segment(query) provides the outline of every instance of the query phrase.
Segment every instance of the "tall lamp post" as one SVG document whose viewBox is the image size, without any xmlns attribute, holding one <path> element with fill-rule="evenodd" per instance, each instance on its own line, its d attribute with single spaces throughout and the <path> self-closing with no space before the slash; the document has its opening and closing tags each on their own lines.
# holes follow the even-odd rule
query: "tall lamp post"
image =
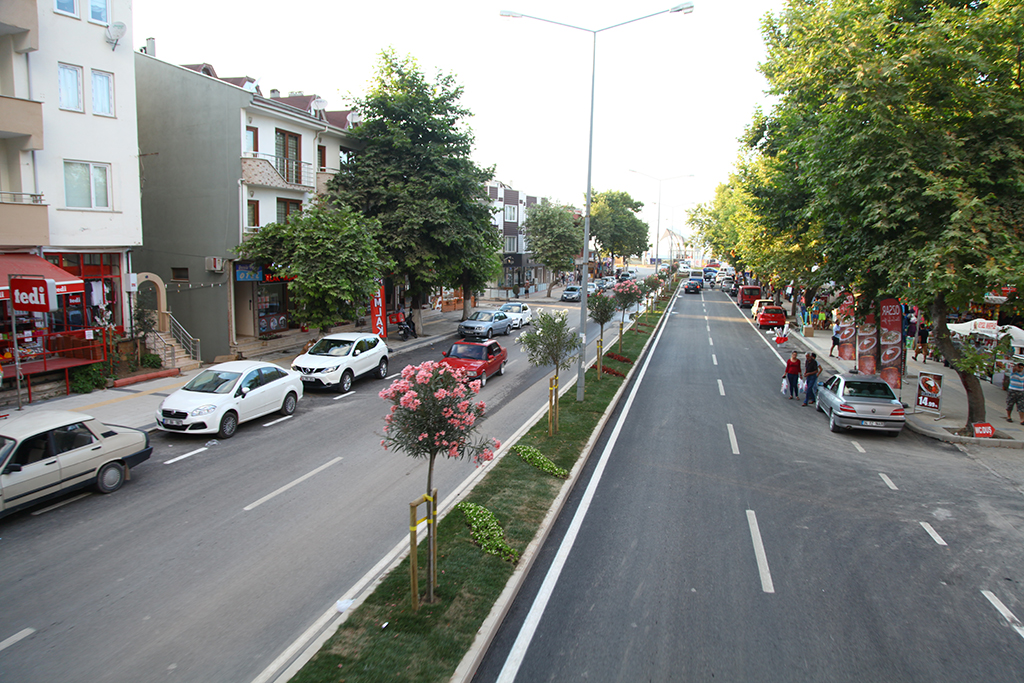
<svg viewBox="0 0 1024 683">
<path fill-rule="evenodd" d="M 659 190 L 658 195 L 658 202 L 657 219 L 655 241 L 656 256 L 655 257 L 657 262 L 660 258 L 660 239 L 659 235 L 661 228 L 660 216 L 662 201 L 662 186 L 663 182 L 680 178 L 689 177 L 694 177 L 693 173 L 674 176 L 666 178 L 658 178 L 633 169 L 628 169 L 633 173 L 641 175 L 651 179 L 657 181 Z"/>
<path fill-rule="evenodd" d="M 584 349 L 579 358 L 577 386 L 577 401 L 584 401 L 585 375 L 586 364 L 585 359 L 588 291 L 587 290 L 592 189 L 593 131 L 596 73 L 596 40 L 599 33 L 666 13 L 691 13 L 694 8 L 693 0 L 688 0 L 671 8 L 595 30 L 543 18 L 506 10 L 500 10 L 500 16 L 511 18 L 527 18 L 591 33 L 593 37 L 592 62 L 592 81 L 589 131 L 587 180 L 583 252 L 583 265 L 581 282 L 580 333 L 584 338 Z"/>
</svg>

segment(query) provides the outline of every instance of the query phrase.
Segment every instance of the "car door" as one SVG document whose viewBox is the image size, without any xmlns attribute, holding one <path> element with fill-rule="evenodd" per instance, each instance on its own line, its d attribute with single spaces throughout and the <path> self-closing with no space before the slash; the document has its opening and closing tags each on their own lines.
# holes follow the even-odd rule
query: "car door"
<svg viewBox="0 0 1024 683">
<path fill-rule="evenodd" d="M 286 394 L 289 388 L 285 379 L 288 375 L 283 369 L 276 367 L 264 367 L 260 369 L 262 384 L 260 390 L 263 394 L 264 398 L 263 405 L 263 413 L 269 413 L 280 408 L 283 403 Z"/>
<path fill-rule="evenodd" d="M 52 431 L 54 450 L 58 458 L 62 488 L 69 488 L 80 484 L 88 478 L 95 476 L 102 457 L 103 445 L 83 421 L 69 425 L 65 425 Z"/>
<path fill-rule="evenodd" d="M 353 358 L 351 366 L 354 376 L 358 377 L 366 373 L 371 368 L 373 361 L 372 353 L 368 353 L 371 347 L 369 338 L 364 337 L 358 340 L 353 350 Z"/>
<path fill-rule="evenodd" d="M 254 418 L 266 412 L 267 392 L 263 391 L 260 369 L 256 368 L 250 371 L 244 376 L 237 389 L 235 399 L 239 415 L 239 422 L 244 422 Z"/>
<path fill-rule="evenodd" d="M 500 345 L 496 342 L 491 342 L 487 345 L 486 352 L 485 371 L 488 376 L 494 375 L 499 369 L 501 361 L 500 355 L 501 349 Z"/>
<path fill-rule="evenodd" d="M 60 487 L 60 469 L 52 444 L 50 430 L 22 440 L 13 451 L 0 471 L 0 491 L 2 491 L 4 509 L 24 505 L 58 491 Z"/>
</svg>

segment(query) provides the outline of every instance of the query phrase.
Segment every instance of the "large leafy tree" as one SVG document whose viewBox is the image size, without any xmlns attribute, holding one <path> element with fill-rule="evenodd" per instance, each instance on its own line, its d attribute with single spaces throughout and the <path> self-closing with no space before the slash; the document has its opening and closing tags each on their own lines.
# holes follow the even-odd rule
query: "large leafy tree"
<svg viewBox="0 0 1024 683">
<path fill-rule="evenodd" d="M 446 286 L 478 289 L 499 270 L 500 235 L 491 222 L 485 186 L 494 170 L 479 168 L 470 157 L 474 137 L 464 122 L 471 113 L 459 103 L 463 90 L 451 75 L 439 73 L 433 81 L 427 80 L 413 57 L 399 58 L 392 49 L 381 52 L 378 68 L 366 95 L 353 102 L 365 121 L 350 133 L 360 151 L 348 157 L 328 188 L 337 203 L 350 205 L 381 223 L 380 242 L 395 264 L 394 275 L 401 281 L 407 280 L 416 304 L 435 287 Z M 412 305 L 413 321 L 418 324 L 419 305 Z"/>
<path fill-rule="evenodd" d="M 613 261 L 615 256 L 627 257 L 635 255 L 639 256 L 651 246 L 648 237 L 648 225 L 641 220 L 637 214 L 643 207 L 643 203 L 633 199 L 628 193 L 620 191 L 592 192 L 591 215 L 591 237 L 596 240 L 604 253 L 612 257 Z"/>
<path fill-rule="evenodd" d="M 574 210 L 570 207 L 554 203 L 545 198 L 540 202 L 529 207 L 523 228 L 528 240 L 530 250 L 536 260 L 544 265 L 553 275 L 573 269 L 575 257 L 581 253 L 584 233 L 583 227 L 575 217 Z M 548 285 L 547 296 L 551 296 L 554 280 L 553 276 Z"/>
<path fill-rule="evenodd" d="M 325 331 L 342 319 L 354 317 L 365 307 L 379 286 L 377 280 L 393 265 L 378 244 L 380 225 L 375 219 L 370 219 L 347 207 L 334 208 L 315 202 L 298 214 L 291 214 L 285 223 L 269 224 L 243 242 L 236 250 L 244 258 L 269 264 L 277 274 L 295 279 L 288 286 L 298 319 L 308 325 Z"/>
</svg>

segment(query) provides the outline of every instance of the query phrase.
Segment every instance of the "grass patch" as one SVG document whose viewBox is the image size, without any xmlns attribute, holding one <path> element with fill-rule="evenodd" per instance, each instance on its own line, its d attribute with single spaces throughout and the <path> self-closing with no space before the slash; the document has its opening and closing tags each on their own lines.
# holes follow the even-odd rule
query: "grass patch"
<svg viewBox="0 0 1024 683">
<path fill-rule="evenodd" d="M 465 515 L 456 513 L 446 515 L 438 525 L 438 583 L 433 604 L 422 604 L 416 613 L 411 609 L 409 557 L 385 578 L 295 677 L 292 683 L 378 683 L 382 681 L 420 683 L 447 681 L 469 648 L 477 632 L 514 570 L 514 563 L 484 552 L 474 540 Z M 519 556 L 536 534 L 564 482 L 519 457 L 502 457 L 464 500 L 487 510 L 501 523 L 505 544 Z M 541 451 L 554 466 L 571 472 L 590 436 L 625 379 L 608 375 L 597 382 L 596 366 L 586 372 L 585 401 L 577 402 L 575 391 L 570 390 L 560 398 L 560 432 L 552 437 L 547 435 L 547 420 L 542 418 L 516 444 Z M 625 335 L 622 347 L 623 355 L 637 359 L 651 332 Z M 418 548 L 421 593 L 425 590 L 426 543 Z M 649 324 L 655 323 L 666 307 L 662 305 L 641 317 Z M 622 372 L 628 372 L 630 364 L 611 361 Z"/>
</svg>

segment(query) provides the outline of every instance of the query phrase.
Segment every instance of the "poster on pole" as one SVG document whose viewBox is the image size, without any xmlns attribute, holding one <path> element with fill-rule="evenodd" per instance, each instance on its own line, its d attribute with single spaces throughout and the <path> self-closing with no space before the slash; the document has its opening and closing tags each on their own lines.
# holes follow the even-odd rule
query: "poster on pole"
<svg viewBox="0 0 1024 683">
<path fill-rule="evenodd" d="M 858 370 L 861 374 L 872 375 L 876 374 L 878 357 L 877 332 L 874 314 L 869 314 L 866 318 L 857 328 L 857 364 Z"/>
<path fill-rule="evenodd" d="M 374 333 L 378 334 L 381 338 L 386 339 L 387 335 L 386 321 L 384 299 L 385 301 L 385 294 L 383 282 L 379 289 L 374 295 L 371 301 L 371 328 Z"/>
<path fill-rule="evenodd" d="M 880 306 L 881 311 L 880 324 L 879 375 L 894 391 L 901 389 L 902 379 L 901 371 L 904 348 L 902 341 L 902 324 L 903 320 L 902 311 L 899 301 L 893 297 L 881 301 Z"/>
<path fill-rule="evenodd" d="M 842 303 L 839 307 L 837 313 L 837 319 L 839 326 L 839 338 L 838 357 L 843 360 L 856 361 L 856 329 L 854 320 L 855 302 L 853 295 L 848 292 L 841 295 Z"/>
<path fill-rule="evenodd" d="M 930 412 L 938 415 L 940 414 L 942 386 L 942 375 L 938 373 L 919 372 L 916 402 L 916 406 L 919 412 Z"/>
</svg>

